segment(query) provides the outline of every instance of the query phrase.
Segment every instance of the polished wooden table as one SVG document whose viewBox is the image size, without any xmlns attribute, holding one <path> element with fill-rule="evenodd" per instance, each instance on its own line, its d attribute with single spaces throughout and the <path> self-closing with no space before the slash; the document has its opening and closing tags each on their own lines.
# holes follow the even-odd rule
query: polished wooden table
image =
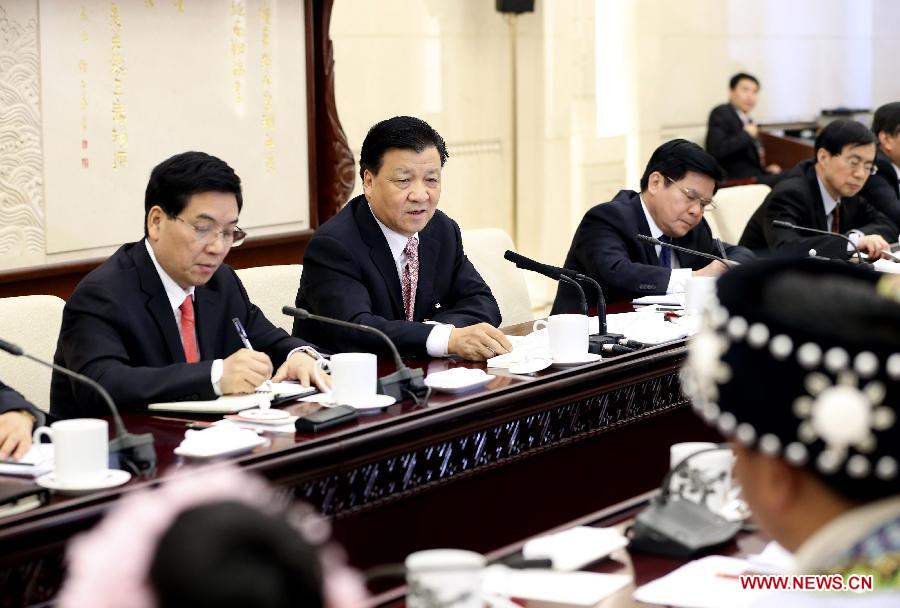
<svg viewBox="0 0 900 608">
<path fill-rule="evenodd" d="M 361 568 L 399 561 L 417 549 L 445 546 L 488 552 L 656 488 L 667 468 L 669 444 L 680 441 L 716 439 L 716 435 L 694 415 L 680 389 L 678 371 L 685 356 L 685 343 L 676 342 L 574 368 L 545 370 L 529 377 L 497 372 L 497 378 L 484 388 L 461 395 L 435 395 L 425 408 L 404 401 L 354 423 L 316 435 L 273 435 L 271 444 L 233 460 L 315 506 L 332 519 L 335 537 L 346 547 L 352 563 Z M 63 574 L 62 555 L 68 538 L 93 526 L 112 502 L 122 495 L 156 482 L 152 480 L 134 480 L 121 488 L 75 497 L 57 497 L 46 507 L 0 520 L 0 606 L 28 606 L 53 598 Z M 130 413 L 123 415 L 130 432 L 154 432 L 161 474 L 190 465 L 172 452 L 184 436 L 186 417 Z M 460 365 L 480 365 L 446 360 L 411 362 L 432 372 Z M 302 404 L 288 408 L 296 412 L 318 406 Z"/>
<path fill-rule="evenodd" d="M 649 608 L 655 605 L 638 602 L 632 598 L 636 588 L 666 575 L 690 561 L 686 558 L 682 559 L 632 552 L 624 548 L 614 552 L 608 557 L 586 566 L 583 570 L 597 573 L 629 575 L 632 582 L 597 604 L 594 608 Z M 561 531 L 577 526 L 610 527 L 618 529 L 623 534 L 634 518 L 659 491 L 654 490 L 588 514 L 542 533 L 546 534 Z M 737 558 L 745 558 L 749 555 L 761 552 L 769 540 L 762 532 L 740 532 L 733 541 L 709 551 L 703 555 L 719 554 Z M 385 590 L 375 594 L 370 598 L 369 607 L 399 608 L 403 606 L 406 588 L 395 580 L 393 586 L 385 586 Z M 522 548 L 529 537 L 487 553 L 486 557 L 490 563 L 501 562 L 513 557 L 521 557 Z M 538 606 L 551 605 L 543 602 L 533 602 Z M 525 602 L 526 608 L 533 603 Z"/>
</svg>

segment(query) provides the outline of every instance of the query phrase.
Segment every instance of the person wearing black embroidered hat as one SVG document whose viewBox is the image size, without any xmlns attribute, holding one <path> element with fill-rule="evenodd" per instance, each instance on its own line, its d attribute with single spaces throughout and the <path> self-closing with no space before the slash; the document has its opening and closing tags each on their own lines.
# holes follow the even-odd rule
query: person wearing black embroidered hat
<svg viewBox="0 0 900 608">
<path fill-rule="evenodd" d="M 795 554 L 797 574 L 842 574 L 872 575 L 875 592 L 862 602 L 889 600 L 900 606 L 900 366 L 900 303 L 877 286 L 880 276 L 863 268 L 813 259 L 796 260 L 770 260 L 732 270 L 717 282 L 717 303 L 712 306 L 701 331 L 691 342 L 682 381 L 696 411 L 728 437 L 736 453 L 735 473 L 756 521 L 769 535 Z M 793 599 L 802 602 L 811 598 L 794 594 Z"/>
</svg>

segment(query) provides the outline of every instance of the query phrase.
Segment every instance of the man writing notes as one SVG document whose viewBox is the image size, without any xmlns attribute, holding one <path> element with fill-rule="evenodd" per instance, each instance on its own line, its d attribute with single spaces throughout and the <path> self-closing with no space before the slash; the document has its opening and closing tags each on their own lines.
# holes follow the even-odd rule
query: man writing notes
<svg viewBox="0 0 900 608">
<path fill-rule="evenodd" d="M 736 269 L 717 283 L 718 298 L 700 333 L 692 339 L 681 382 L 697 413 L 727 437 L 736 454 L 734 473 L 756 523 L 795 556 L 795 574 L 841 575 L 845 585 L 850 574 L 872 577 L 874 593 L 832 595 L 794 590 L 763 598 L 753 606 L 831 606 L 893 606 L 900 606 L 900 351 L 900 303 L 880 293 L 878 274 L 853 266 L 812 259 L 770 260 Z M 841 591 L 842 583 L 829 588 Z"/>
<path fill-rule="evenodd" d="M 512 345 L 496 327 L 500 322 L 499 308 L 490 290 L 464 253 L 459 226 L 437 208 L 441 193 L 441 172 L 448 155 L 443 138 L 421 119 L 398 116 L 373 125 L 362 145 L 359 168 L 364 191 L 316 231 L 304 254 L 304 267 L 295 304 L 313 313 L 375 327 L 388 335 L 403 354 L 418 356 L 457 355 L 468 360 L 483 360 L 509 351 Z M 383 354 L 387 346 L 372 335 L 309 321 L 298 321 L 294 323 L 293 335 L 302 335 L 331 350 L 359 350 Z"/>
<path fill-rule="evenodd" d="M 297 379 L 308 385 L 317 354 L 307 343 L 274 326 L 250 301 L 234 271 L 222 262 L 232 246 L 240 245 L 247 234 L 237 226 L 242 202 L 241 180 L 224 161 L 200 152 L 187 152 L 167 159 L 152 170 L 145 194 L 145 239 L 124 245 L 79 284 L 65 305 L 55 361 L 102 384 L 120 407 L 132 407 L 158 401 L 213 399 L 218 395 L 249 393 L 275 373 L 274 380 Z M 62 418 L 105 415 L 109 412 L 96 393 L 54 372 L 51 391 L 51 413 Z M 239 319 L 254 350 L 245 347 L 233 321 Z"/>
<path fill-rule="evenodd" d="M 757 102 L 759 82 L 754 76 L 744 73 L 738 73 L 731 78 L 729 84 L 729 102 L 715 107 L 709 115 L 706 145 L 707 151 L 718 161 L 725 171 L 725 178 L 729 180 L 746 180 L 751 183 L 756 181 L 771 184 L 777 180 L 782 168 L 776 164 L 763 165 L 764 152 L 758 138 L 759 130 L 750 115 Z"/>
<path fill-rule="evenodd" d="M 813 249 L 821 257 L 846 259 L 856 251 L 845 239 L 824 235 L 813 235 L 785 227 L 774 226 L 772 222 L 777 220 L 847 236 L 862 253 L 872 258 L 879 258 L 882 250 L 888 248 L 888 241 L 896 241 L 898 232 L 892 222 L 858 194 L 871 174 L 875 172 L 875 135 L 861 123 L 837 119 L 822 129 L 815 141 L 814 159 L 801 162 L 769 194 L 750 219 L 740 239 L 740 244 L 755 251 L 767 251 L 792 256 L 808 256 Z"/>
<path fill-rule="evenodd" d="M 592 277 L 600 283 L 607 300 L 614 301 L 655 294 L 683 292 L 690 276 L 717 276 L 727 269 L 726 264 L 692 254 L 680 252 L 639 240 L 639 234 L 697 251 L 724 257 L 733 262 L 747 262 L 755 257 L 743 248 L 717 243 L 703 217 L 704 210 L 710 206 L 722 173 L 714 159 L 697 145 L 681 138 L 660 145 L 651 156 L 640 182 L 641 191 L 622 190 L 610 202 L 596 205 L 587 212 L 577 229 L 564 264 L 566 268 Z M 578 295 L 568 285 L 560 285 L 553 308 L 553 314 L 575 312 L 579 309 Z"/>
<path fill-rule="evenodd" d="M 27 401 L 21 394 L 4 384 L 0 381 L 0 460 L 10 458 L 19 459 L 25 455 L 31 445 L 33 428 L 44 424 L 45 416 L 39 409 Z"/>
</svg>

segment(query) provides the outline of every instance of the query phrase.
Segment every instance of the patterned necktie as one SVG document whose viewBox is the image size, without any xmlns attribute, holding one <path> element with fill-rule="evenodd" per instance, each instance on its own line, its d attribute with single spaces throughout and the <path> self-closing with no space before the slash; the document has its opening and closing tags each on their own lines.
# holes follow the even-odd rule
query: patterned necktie
<svg viewBox="0 0 900 608">
<path fill-rule="evenodd" d="M 667 268 L 671 268 L 671 251 L 668 247 L 662 246 L 658 257 L 659 259 L 659 266 Z M 663 235 L 658 238 L 658 240 L 663 243 L 671 243 L 671 238 L 666 235 Z"/>
<path fill-rule="evenodd" d="M 198 347 L 196 342 L 195 321 L 194 311 L 192 297 L 188 295 L 179 307 L 181 314 L 181 338 L 185 354 L 185 358 L 188 363 L 195 363 L 200 360 Z"/>
<path fill-rule="evenodd" d="M 831 231 L 837 234 L 841 234 L 840 223 L 840 202 L 835 207 L 832 212 L 832 220 Z"/>
<path fill-rule="evenodd" d="M 404 250 L 407 259 L 407 263 L 403 271 L 402 278 L 402 291 L 404 308 L 406 316 L 406 320 L 412 321 L 414 317 L 414 310 L 419 268 L 418 247 L 418 240 L 415 235 L 409 238 Z"/>
</svg>

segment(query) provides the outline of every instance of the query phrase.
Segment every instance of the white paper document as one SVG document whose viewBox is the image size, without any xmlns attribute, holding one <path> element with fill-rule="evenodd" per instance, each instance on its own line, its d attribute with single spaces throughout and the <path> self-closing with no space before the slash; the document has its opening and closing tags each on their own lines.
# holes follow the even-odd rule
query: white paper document
<svg viewBox="0 0 900 608">
<path fill-rule="evenodd" d="M 648 603 L 687 608 L 742 608 L 753 605 L 764 595 L 771 592 L 767 590 L 752 590 L 742 588 L 738 575 L 749 570 L 749 563 L 745 560 L 721 556 L 709 556 L 688 563 L 665 576 L 637 588 L 633 595 L 635 600 Z"/>
<path fill-rule="evenodd" d="M 628 541 L 617 529 L 577 526 L 564 531 L 536 538 L 525 543 L 522 550 L 523 556 L 528 559 L 541 558 L 548 558 L 552 560 L 554 571 L 575 571 L 628 545 Z"/>
<path fill-rule="evenodd" d="M 275 395 L 270 392 L 260 392 L 246 395 L 234 395 L 222 396 L 214 400 L 169 402 L 148 404 L 148 409 L 152 411 L 160 411 L 219 414 L 234 413 L 252 408 L 267 407 Z"/>
<path fill-rule="evenodd" d="M 484 593 L 513 598 L 557 603 L 581 606 L 592 606 L 631 583 L 631 576 L 624 574 L 608 574 L 585 572 L 559 572 L 548 570 L 516 570 L 501 566 L 491 566 L 485 570 Z"/>
<path fill-rule="evenodd" d="M 43 443 L 41 444 L 33 444 L 22 459 L 16 462 L 6 462 L 0 461 L 0 474 L 29 477 L 38 477 L 53 470 L 54 466 L 54 448 L 52 443 Z"/>
</svg>

